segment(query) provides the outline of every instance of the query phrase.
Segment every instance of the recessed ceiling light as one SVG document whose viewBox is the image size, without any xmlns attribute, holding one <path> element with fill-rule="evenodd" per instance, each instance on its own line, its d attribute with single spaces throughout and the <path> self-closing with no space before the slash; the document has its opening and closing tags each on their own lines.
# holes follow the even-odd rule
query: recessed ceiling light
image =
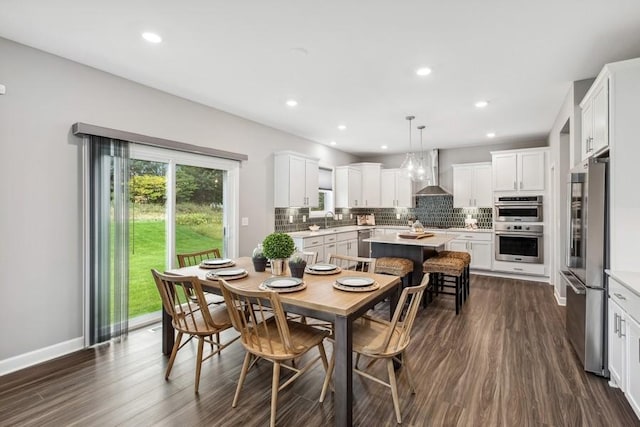
<svg viewBox="0 0 640 427">
<path fill-rule="evenodd" d="M 419 76 L 426 76 L 430 74 L 432 70 L 430 68 L 426 67 L 422 67 L 416 70 L 416 74 Z"/>
<path fill-rule="evenodd" d="M 338 129 L 341 130 L 345 130 L 347 128 L 346 125 L 341 124 L 341 125 L 338 126 Z"/>
<path fill-rule="evenodd" d="M 497 135 L 493 132 L 490 132 L 485 135 L 489 138 L 493 138 Z"/>
<path fill-rule="evenodd" d="M 386 145 L 382 145 L 380 148 L 384 150 L 388 149 L 388 146 Z"/>
<path fill-rule="evenodd" d="M 334 146 L 337 145 L 336 141 L 332 141 L 331 140 L 330 145 Z"/>
<path fill-rule="evenodd" d="M 294 107 L 298 105 L 298 103 L 297 101 L 293 99 L 290 99 L 286 101 L 286 105 L 290 107 Z"/>
<path fill-rule="evenodd" d="M 484 108 L 488 106 L 489 102 L 485 100 L 480 100 L 475 103 L 475 106 L 478 108 Z"/>
<path fill-rule="evenodd" d="M 142 37 L 148 42 L 157 44 L 162 42 L 162 40 L 161 36 L 155 33 L 151 32 L 143 32 Z"/>
</svg>

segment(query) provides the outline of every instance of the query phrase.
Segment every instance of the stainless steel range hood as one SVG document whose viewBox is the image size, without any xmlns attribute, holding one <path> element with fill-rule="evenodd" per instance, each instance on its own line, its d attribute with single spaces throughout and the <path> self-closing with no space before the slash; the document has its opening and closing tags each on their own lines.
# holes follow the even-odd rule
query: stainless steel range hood
<svg viewBox="0 0 640 427">
<path fill-rule="evenodd" d="M 438 157 L 438 149 L 434 149 L 426 152 L 426 161 L 428 165 L 427 170 L 428 172 L 426 181 L 428 185 L 419 190 L 415 195 L 418 196 L 436 196 L 449 195 L 451 194 L 438 185 L 439 170 L 438 166 L 439 162 Z"/>
</svg>

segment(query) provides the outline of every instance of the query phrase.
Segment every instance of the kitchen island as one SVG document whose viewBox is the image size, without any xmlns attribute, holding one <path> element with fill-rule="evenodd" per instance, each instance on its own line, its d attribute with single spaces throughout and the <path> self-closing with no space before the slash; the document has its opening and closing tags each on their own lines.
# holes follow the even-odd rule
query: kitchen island
<svg viewBox="0 0 640 427">
<path fill-rule="evenodd" d="M 363 241 L 371 243 L 371 256 L 375 258 L 386 257 L 396 257 L 409 259 L 413 261 L 414 267 L 412 278 L 412 285 L 420 283 L 423 277 L 422 268 L 423 262 L 445 248 L 446 244 L 457 237 L 457 235 L 446 235 L 438 234 L 429 237 L 412 239 L 398 237 L 398 234 L 383 234 L 385 235 L 374 236 Z"/>
</svg>

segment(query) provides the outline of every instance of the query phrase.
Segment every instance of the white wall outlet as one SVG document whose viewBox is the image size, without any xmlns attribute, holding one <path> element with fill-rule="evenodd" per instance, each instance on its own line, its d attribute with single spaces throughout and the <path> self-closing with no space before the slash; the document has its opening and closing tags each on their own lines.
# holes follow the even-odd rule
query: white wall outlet
<svg viewBox="0 0 640 427">
<path fill-rule="evenodd" d="M 289 223 L 293 223 L 293 215 L 290 215 L 289 218 Z"/>
<path fill-rule="evenodd" d="M 343 218 L 342 214 L 338 214 L 338 220 L 342 220 Z"/>
<path fill-rule="evenodd" d="M 241 225 L 243 226 L 247 226 L 249 225 L 249 221 L 248 217 L 242 217 L 241 220 Z"/>
<path fill-rule="evenodd" d="M 353 214 L 350 214 L 350 219 L 353 219 Z"/>
<path fill-rule="evenodd" d="M 303 223 L 306 223 L 307 218 L 306 215 L 303 215 L 302 220 Z"/>
<path fill-rule="evenodd" d="M 0 95 L 4 95 L 6 93 L 6 89 L 5 85 L 0 84 Z"/>
<path fill-rule="evenodd" d="M 402 217 L 401 216 L 398 212 L 396 215 L 396 219 L 398 220 Z"/>
</svg>

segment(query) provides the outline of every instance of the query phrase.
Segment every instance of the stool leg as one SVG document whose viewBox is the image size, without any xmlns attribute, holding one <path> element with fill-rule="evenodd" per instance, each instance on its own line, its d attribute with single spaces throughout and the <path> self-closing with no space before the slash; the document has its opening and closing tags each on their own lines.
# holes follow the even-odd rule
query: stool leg
<svg viewBox="0 0 640 427">
<path fill-rule="evenodd" d="M 468 298 L 470 291 L 470 268 L 468 264 L 465 268 L 466 287 L 466 294 Z"/>
<path fill-rule="evenodd" d="M 459 314 L 462 297 L 462 291 L 461 287 L 462 275 L 458 276 L 456 276 L 455 281 L 455 290 L 456 298 L 455 302 L 456 306 L 456 315 L 458 315 Z"/>
</svg>

